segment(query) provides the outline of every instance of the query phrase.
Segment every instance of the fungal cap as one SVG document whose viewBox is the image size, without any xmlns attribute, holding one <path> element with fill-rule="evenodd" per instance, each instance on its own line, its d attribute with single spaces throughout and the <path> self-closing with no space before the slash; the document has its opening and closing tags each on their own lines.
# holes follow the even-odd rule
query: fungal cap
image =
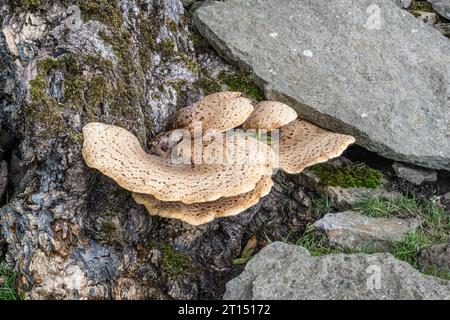
<svg viewBox="0 0 450 320">
<path fill-rule="evenodd" d="M 296 174 L 301 172 L 306 168 L 312 165 L 328 161 L 330 159 L 340 156 L 347 147 L 355 142 L 355 138 L 349 135 L 335 133 L 319 127 L 304 120 L 297 119 L 280 129 L 279 152 L 279 165 L 282 170 L 290 174 Z"/>
<path fill-rule="evenodd" d="M 242 92 L 232 91 L 223 91 L 221 92 L 217 92 L 206 96 L 202 99 L 197 102 L 196 104 L 215 103 L 217 103 L 236 98 L 242 97 L 243 93 Z"/>
<path fill-rule="evenodd" d="M 291 122 L 297 119 L 297 115 L 296 111 L 287 105 L 283 103 L 275 101 L 262 101 L 257 104 L 255 110 L 247 120 L 242 126 L 244 130 L 252 129 L 256 129 L 269 130 L 276 129 L 286 125 Z"/>
<path fill-rule="evenodd" d="M 261 164 L 267 166 L 267 171 L 265 174 L 271 175 L 272 170 L 276 160 L 276 156 L 271 147 L 255 138 L 245 134 L 236 132 L 236 134 L 229 136 L 224 133 L 216 133 L 204 136 L 200 144 L 196 143 L 192 140 L 188 139 L 182 141 L 172 149 L 171 156 L 185 163 L 191 163 L 195 164 L 200 162 L 209 164 L 218 163 L 232 163 Z"/>
<path fill-rule="evenodd" d="M 215 130 L 219 132 L 223 132 L 241 125 L 245 122 L 252 113 L 254 109 L 249 99 L 240 96 L 240 92 L 222 92 L 208 96 L 191 106 L 180 109 L 176 114 L 173 123 L 173 128 L 185 128 L 190 130 L 194 130 L 195 126 L 201 123 L 203 132 L 210 130 Z"/>
<path fill-rule="evenodd" d="M 220 217 L 227 217 L 236 215 L 257 204 L 261 198 L 268 195 L 273 185 L 271 176 L 264 176 L 257 184 L 254 190 L 237 196 L 221 198 L 217 200 L 210 202 L 187 204 L 180 202 L 169 202 L 161 201 L 150 195 L 145 194 L 133 193 L 133 197 L 138 204 L 143 204 L 151 215 L 157 215 L 166 218 L 171 218 L 181 220 L 192 225 L 198 225 L 206 223 Z"/>
<path fill-rule="evenodd" d="M 94 122 L 88 124 L 83 127 L 84 140 L 82 153 L 87 165 L 98 170 L 114 180 L 122 187 L 133 192 L 149 194 L 160 200 L 167 201 L 180 201 L 186 203 L 192 203 L 213 201 L 223 197 L 229 197 L 248 192 L 254 189 L 256 184 L 269 170 L 267 163 L 259 162 L 245 163 L 247 162 L 217 164 L 175 165 L 168 159 L 148 154 L 143 150 L 138 140 L 131 132 L 119 127 Z"/>
</svg>

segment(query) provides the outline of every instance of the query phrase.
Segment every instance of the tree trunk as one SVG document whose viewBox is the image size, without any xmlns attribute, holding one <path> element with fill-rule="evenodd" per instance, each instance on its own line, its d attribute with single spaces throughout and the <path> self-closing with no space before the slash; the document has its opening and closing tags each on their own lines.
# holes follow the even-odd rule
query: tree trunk
<svg viewBox="0 0 450 320">
<path fill-rule="evenodd" d="M 74 0 L 34 1 L 1 1 L 0 84 L 1 95 L 0 128 L 18 142 L 7 152 L 10 169 L 9 199 L 4 201 L 0 214 L 0 223 L 3 239 L 7 246 L 5 259 L 19 273 L 19 289 L 25 298 L 42 299 L 52 298 L 63 299 L 221 298 L 225 283 L 243 268 L 233 265 L 247 239 L 255 233 L 262 240 L 265 232 L 269 237 L 278 238 L 290 229 L 301 231 L 309 218 L 303 209 L 291 196 L 300 189 L 287 180 L 256 206 L 233 218 L 222 219 L 197 227 L 178 221 L 149 216 L 144 208 L 134 202 L 129 192 L 121 188 L 113 181 L 85 165 L 80 152 L 83 140 L 81 129 L 84 124 L 95 121 L 121 126 L 135 133 L 145 148 L 149 140 L 168 126 L 172 114 L 179 108 L 191 104 L 206 94 L 226 88 L 217 78 L 221 70 L 232 70 L 191 30 L 189 16 L 179 0 L 136 0 L 102 1 Z"/>
</svg>

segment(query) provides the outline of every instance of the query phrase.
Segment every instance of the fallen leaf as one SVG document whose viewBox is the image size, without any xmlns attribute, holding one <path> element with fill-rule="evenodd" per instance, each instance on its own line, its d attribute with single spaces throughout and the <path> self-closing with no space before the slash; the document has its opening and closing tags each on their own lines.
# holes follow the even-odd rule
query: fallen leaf
<svg viewBox="0 0 450 320">
<path fill-rule="evenodd" d="M 243 264 L 247 262 L 252 256 L 256 248 L 257 244 L 257 239 L 256 235 L 252 235 L 254 236 L 251 236 L 243 250 L 241 254 L 240 258 L 234 260 L 233 263 L 234 264 Z"/>
</svg>

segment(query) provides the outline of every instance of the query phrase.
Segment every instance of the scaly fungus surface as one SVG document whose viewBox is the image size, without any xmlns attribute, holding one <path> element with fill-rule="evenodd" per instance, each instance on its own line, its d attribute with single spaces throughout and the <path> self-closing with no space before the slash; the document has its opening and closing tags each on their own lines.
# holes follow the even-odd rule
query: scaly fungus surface
<svg viewBox="0 0 450 320">
<path fill-rule="evenodd" d="M 82 153 L 87 164 L 113 179 L 122 187 L 133 192 L 133 197 L 137 203 L 144 205 L 151 215 L 177 219 L 196 225 L 206 223 L 216 218 L 237 215 L 254 205 L 271 191 L 273 183 L 271 177 L 273 168 L 280 168 L 288 173 L 299 173 L 305 168 L 338 156 L 356 140 L 351 136 L 331 132 L 306 121 L 298 119 L 295 111 L 285 104 L 272 101 L 264 101 L 258 104 L 255 111 L 249 99 L 244 98 L 240 92 L 220 92 L 208 96 L 193 105 L 179 110 L 176 115 L 173 125 L 176 129 L 161 134 L 153 142 L 150 149 L 152 154 L 146 153 L 132 133 L 120 127 L 93 122 L 83 127 L 84 141 Z M 243 132 L 234 132 L 233 136 L 224 132 L 242 125 L 243 129 L 262 130 L 280 129 L 280 139 L 277 146 L 280 154 L 274 154 L 272 147 Z M 201 122 L 202 131 L 196 133 L 196 127 Z"/>
</svg>

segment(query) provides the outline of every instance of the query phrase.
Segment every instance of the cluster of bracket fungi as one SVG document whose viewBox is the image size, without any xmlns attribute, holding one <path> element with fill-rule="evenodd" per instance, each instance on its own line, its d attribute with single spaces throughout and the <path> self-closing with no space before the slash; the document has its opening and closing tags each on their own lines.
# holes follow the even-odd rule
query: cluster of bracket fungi
<svg viewBox="0 0 450 320">
<path fill-rule="evenodd" d="M 207 96 L 193 105 L 180 109 L 175 116 L 171 130 L 156 137 L 148 153 L 143 149 L 138 140 L 132 133 L 120 127 L 94 122 L 85 125 L 83 129 L 84 139 L 82 154 L 88 166 L 96 169 L 113 179 L 122 187 L 132 192 L 136 202 L 145 205 L 150 214 L 168 218 L 178 219 L 193 225 L 200 225 L 211 221 L 216 218 L 236 215 L 257 204 L 260 199 L 268 194 L 273 186 L 272 175 L 276 168 L 291 174 L 299 173 L 307 167 L 323 162 L 340 155 L 355 139 L 351 136 L 328 131 L 303 120 L 298 119 L 295 110 L 283 103 L 272 101 L 263 101 L 253 106 L 250 100 L 244 97 L 242 93 L 226 91 Z M 258 136 L 261 130 L 265 132 L 276 130 L 279 134 L 277 141 L 265 142 Z M 238 128 L 258 134 L 228 134 L 233 128 Z M 192 134 L 195 139 L 188 139 L 179 132 Z M 200 148 L 196 149 L 194 145 L 200 135 Z M 217 159 L 220 155 L 221 161 L 207 161 Z M 201 161 L 194 160 L 199 157 Z"/>
</svg>

